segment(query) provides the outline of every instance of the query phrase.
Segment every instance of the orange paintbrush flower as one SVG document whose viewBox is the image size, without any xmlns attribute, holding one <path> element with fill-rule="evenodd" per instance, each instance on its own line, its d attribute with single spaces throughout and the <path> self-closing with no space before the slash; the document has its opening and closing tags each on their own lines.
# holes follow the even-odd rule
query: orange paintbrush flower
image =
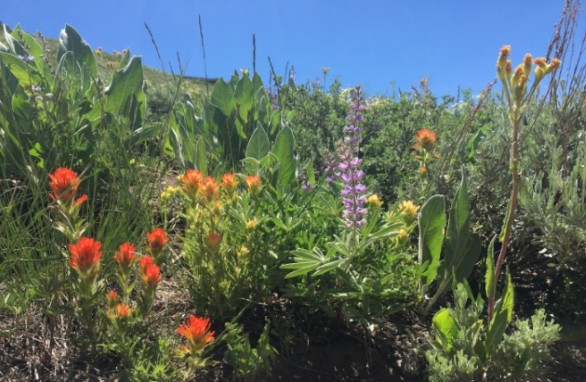
<svg viewBox="0 0 586 382">
<path fill-rule="evenodd" d="M 132 309 L 126 304 L 117 304 L 115 308 L 116 313 L 116 317 L 122 319 L 127 317 L 132 313 Z"/>
<path fill-rule="evenodd" d="M 217 199 L 219 195 L 219 185 L 215 179 L 211 177 L 206 177 L 201 184 L 200 191 L 202 198 L 205 203 L 211 202 Z"/>
<path fill-rule="evenodd" d="M 222 187 L 226 192 L 229 196 L 232 196 L 236 190 L 238 185 L 238 181 L 234 174 L 232 173 L 227 173 L 222 176 L 222 181 L 221 185 Z"/>
<path fill-rule="evenodd" d="M 193 197 L 197 194 L 199 190 L 204 177 L 203 178 L 203 173 L 199 170 L 189 169 L 191 170 L 187 170 L 185 174 L 178 177 L 179 181 L 183 184 L 183 189 L 189 196 Z"/>
<path fill-rule="evenodd" d="M 189 320 L 178 328 L 176 332 L 182 336 L 189 342 L 187 347 L 190 351 L 195 352 L 202 350 L 206 346 L 214 340 L 214 332 L 210 330 L 210 322 L 208 318 L 196 317 L 194 315 L 190 315 Z"/>
<path fill-rule="evenodd" d="M 154 228 L 151 232 L 147 233 L 147 239 L 149 246 L 149 251 L 152 256 L 156 257 L 161 253 L 168 241 L 168 238 L 164 230 L 160 228 Z"/>
<path fill-rule="evenodd" d="M 160 273 L 160 267 L 155 264 L 151 262 L 145 261 L 143 266 L 143 260 L 150 257 L 146 256 L 141 259 L 142 278 L 146 285 L 150 289 L 155 289 L 160 281 L 161 281 L 162 277 Z"/>
<path fill-rule="evenodd" d="M 102 255 L 101 251 L 101 243 L 91 238 L 83 237 L 76 243 L 69 245 L 69 250 L 71 254 L 69 261 L 70 266 L 74 269 L 80 272 L 85 272 L 91 268 L 98 269 L 100 264 L 100 259 Z"/>
<path fill-rule="evenodd" d="M 261 181 L 260 176 L 256 175 L 254 176 L 249 176 L 245 178 L 245 182 L 246 182 L 249 193 L 255 195 L 260 191 Z"/>
<path fill-rule="evenodd" d="M 417 143 L 411 148 L 418 149 L 423 149 L 427 151 L 434 151 L 434 143 L 438 141 L 437 134 L 431 130 L 427 128 L 417 131 L 415 139 Z"/>
<path fill-rule="evenodd" d="M 51 199 L 60 201 L 64 203 L 68 203 L 72 202 L 77 205 L 82 203 L 87 199 L 87 195 L 82 195 L 81 197 L 74 201 L 76 193 L 81 181 L 75 172 L 68 168 L 58 168 L 51 174 L 49 174 L 49 185 L 52 191 L 49 195 Z"/>
<path fill-rule="evenodd" d="M 119 264 L 121 270 L 125 273 L 127 273 L 135 262 L 136 260 L 135 247 L 127 242 L 120 245 L 118 250 L 115 255 L 115 258 Z"/>
</svg>

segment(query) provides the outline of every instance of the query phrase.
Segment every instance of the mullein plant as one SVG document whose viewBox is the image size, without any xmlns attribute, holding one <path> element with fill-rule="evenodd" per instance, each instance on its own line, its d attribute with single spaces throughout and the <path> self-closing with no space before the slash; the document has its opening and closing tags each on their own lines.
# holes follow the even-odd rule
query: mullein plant
<svg viewBox="0 0 586 382">
<path fill-rule="evenodd" d="M 501 82 L 504 95 L 508 108 L 508 114 L 512 127 L 511 131 L 510 168 L 512 179 L 512 188 L 504 223 L 500 234 L 501 248 L 496 263 L 493 269 L 493 253 L 489 250 L 487 262 L 491 269 L 487 274 L 488 312 L 489 320 L 493 319 L 495 307 L 496 290 L 501 270 L 504 263 L 511 235 L 512 228 L 518 202 L 519 186 L 521 170 L 520 143 L 519 139 L 521 123 L 526 116 L 527 109 L 533 96 L 538 90 L 540 84 L 544 77 L 559 68 L 561 61 L 555 57 L 548 64 L 545 58 L 532 58 L 531 54 L 526 54 L 522 62 L 512 71 L 512 64 L 509 58 L 511 47 L 507 45 L 501 48 L 497 63 L 497 71 L 498 77 Z M 529 85 L 530 78 L 533 65 L 535 65 L 533 83 Z"/>
</svg>

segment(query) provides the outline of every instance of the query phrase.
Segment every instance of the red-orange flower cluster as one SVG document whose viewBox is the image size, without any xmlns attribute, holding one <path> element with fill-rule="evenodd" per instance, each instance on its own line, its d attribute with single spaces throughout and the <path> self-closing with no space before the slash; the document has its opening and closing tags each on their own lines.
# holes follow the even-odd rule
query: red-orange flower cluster
<svg viewBox="0 0 586 382">
<path fill-rule="evenodd" d="M 227 173 L 222 176 L 222 181 L 221 185 L 222 187 L 230 197 L 234 194 L 238 186 L 238 181 L 234 174 L 232 173 Z"/>
<path fill-rule="evenodd" d="M 423 149 L 429 152 L 435 150 L 434 143 L 438 141 L 437 134 L 431 130 L 427 128 L 417 131 L 415 139 L 417 143 L 411 148 L 416 149 Z"/>
<path fill-rule="evenodd" d="M 256 195 L 260 190 L 261 185 L 261 181 L 260 176 L 256 175 L 252 176 L 249 176 L 245 178 L 245 182 L 246 182 L 249 193 Z"/>
<path fill-rule="evenodd" d="M 154 228 L 151 232 L 147 233 L 147 239 L 149 246 L 149 251 L 153 257 L 157 257 L 161 253 L 168 241 L 168 238 L 164 230 L 160 228 Z"/>
<path fill-rule="evenodd" d="M 178 177 L 179 181 L 183 184 L 183 190 L 189 195 L 193 197 L 199 192 L 200 186 L 204 178 L 203 173 L 199 170 L 189 169 L 191 170 L 187 170 L 185 174 Z"/>
<path fill-rule="evenodd" d="M 69 261 L 70 266 L 74 269 L 82 273 L 87 271 L 93 267 L 96 271 L 100 264 L 100 259 L 102 255 L 101 251 L 101 243 L 91 238 L 83 237 L 76 243 L 69 245 L 69 250 L 71 254 Z"/>
<path fill-rule="evenodd" d="M 50 180 L 49 185 L 52 191 L 49 195 L 50 198 L 54 200 L 58 200 L 64 203 L 71 203 L 78 205 L 87 200 L 87 195 L 83 195 L 75 201 L 76 193 L 81 181 L 75 172 L 68 168 L 58 168 L 53 173 L 48 175 Z"/>
<path fill-rule="evenodd" d="M 157 286 L 160 281 L 161 281 L 162 277 L 160 273 L 160 267 L 155 264 L 153 258 L 149 256 L 143 256 L 140 262 L 140 266 L 143 280 L 146 285 L 148 289 L 154 290 Z"/>
<path fill-rule="evenodd" d="M 189 342 L 187 347 L 189 351 L 196 352 L 201 350 L 214 340 L 214 332 L 210 330 L 210 322 L 208 318 L 196 317 L 194 315 L 190 315 L 189 320 L 178 328 L 176 332 L 182 336 Z"/>
<path fill-rule="evenodd" d="M 200 188 L 200 192 L 204 203 L 209 203 L 215 201 L 219 196 L 219 185 L 214 178 L 207 176 L 203 181 Z"/>
<path fill-rule="evenodd" d="M 120 268 L 122 272 L 127 273 L 135 262 L 136 258 L 135 247 L 127 242 L 120 245 L 118 250 L 115 255 L 115 258 L 119 264 Z"/>
<path fill-rule="evenodd" d="M 117 304 L 115 308 L 116 313 L 116 317 L 119 318 L 123 319 L 127 317 L 131 314 L 132 310 L 127 304 Z"/>
</svg>

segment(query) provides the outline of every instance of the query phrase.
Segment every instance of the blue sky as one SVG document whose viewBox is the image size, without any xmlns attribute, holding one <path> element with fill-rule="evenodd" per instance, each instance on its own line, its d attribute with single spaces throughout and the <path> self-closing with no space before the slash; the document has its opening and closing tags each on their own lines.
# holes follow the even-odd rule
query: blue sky
<svg viewBox="0 0 586 382">
<path fill-rule="evenodd" d="M 392 89 L 408 90 L 426 76 L 435 95 L 456 95 L 459 86 L 478 92 L 495 77 L 495 63 L 500 47 L 506 44 L 512 45 L 513 64 L 519 62 L 526 51 L 538 56 L 544 55 L 566 0 L 365 0 L 361 1 L 339 0 L 111 0 L 90 1 L 51 0 L 3 0 L 0 20 L 12 27 L 18 23 L 29 33 L 39 30 L 46 36 L 56 38 L 65 24 L 71 24 L 94 49 L 100 47 L 107 51 L 129 48 L 133 54 L 143 56 L 144 64 L 158 68 L 162 67 L 143 23 L 149 25 L 155 37 L 167 69 L 170 62 L 177 72 L 177 52 L 187 67 L 187 75 L 204 76 L 204 68 L 197 17 L 201 15 L 205 38 L 208 77 L 229 77 L 235 69 L 252 68 L 252 33 L 256 35 L 257 69 L 268 86 L 269 70 L 267 57 L 271 57 L 277 74 L 283 74 L 287 65 L 294 66 L 298 83 L 319 80 L 323 82 L 322 67 L 329 67 L 328 83 L 336 77 L 346 86 L 362 85 L 368 95 L 392 95 Z M 583 28 L 585 19 L 583 11 L 579 19 Z"/>
</svg>

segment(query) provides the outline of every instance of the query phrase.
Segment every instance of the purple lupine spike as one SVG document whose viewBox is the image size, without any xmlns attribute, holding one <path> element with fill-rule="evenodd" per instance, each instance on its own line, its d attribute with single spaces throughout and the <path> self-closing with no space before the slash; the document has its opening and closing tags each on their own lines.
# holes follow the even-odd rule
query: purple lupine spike
<svg viewBox="0 0 586 382">
<path fill-rule="evenodd" d="M 362 161 L 358 157 L 361 129 L 359 124 L 363 119 L 361 112 L 365 108 L 360 87 L 357 87 L 353 93 L 353 98 L 349 105 L 351 112 L 345 119 L 350 123 L 343 128 L 345 135 L 343 143 L 338 149 L 339 162 L 336 174 L 344 185 L 341 192 L 343 202 L 345 209 L 343 213 L 344 223 L 351 230 L 364 226 L 366 223 L 367 210 L 364 208 L 366 200 L 366 186 L 360 182 L 364 176 L 364 172 L 359 169 Z"/>
</svg>

